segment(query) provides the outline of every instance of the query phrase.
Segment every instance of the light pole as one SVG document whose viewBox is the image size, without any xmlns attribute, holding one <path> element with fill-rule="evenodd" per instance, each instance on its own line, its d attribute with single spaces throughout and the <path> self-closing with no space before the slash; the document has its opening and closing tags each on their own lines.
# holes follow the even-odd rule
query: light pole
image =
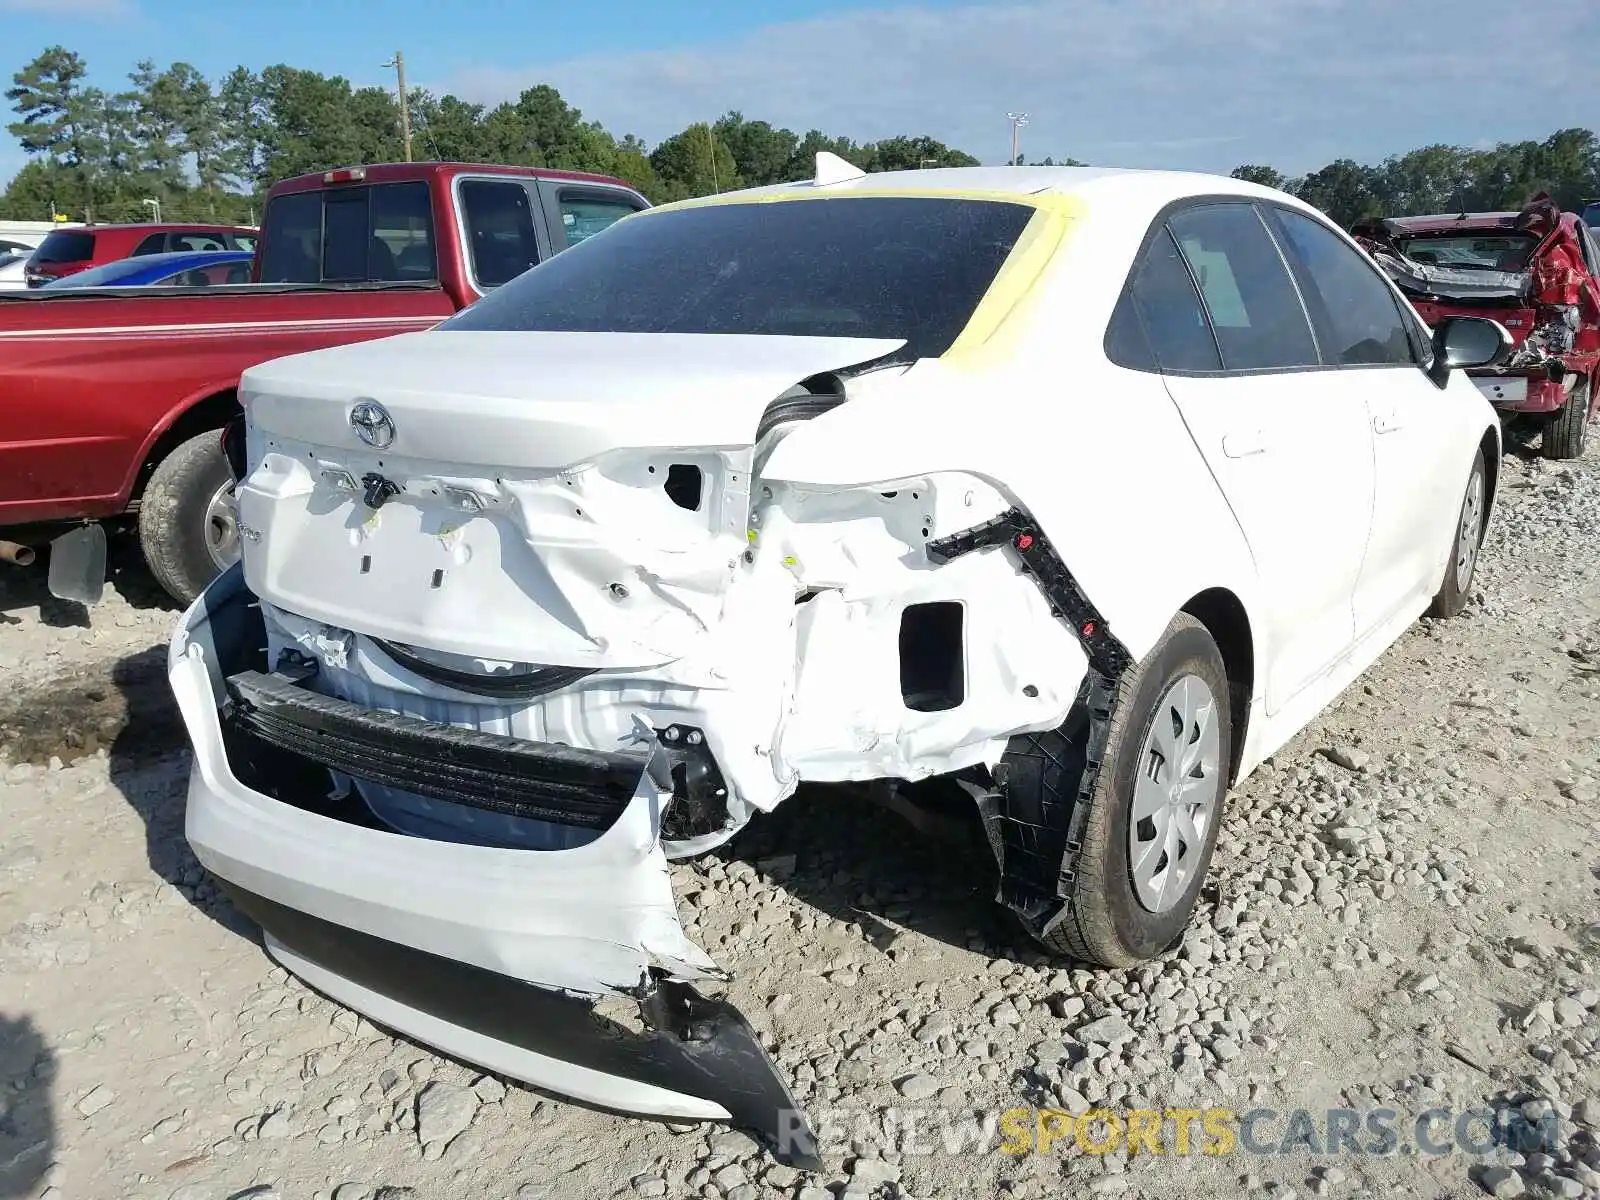
<svg viewBox="0 0 1600 1200">
<path fill-rule="evenodd" d="M 1010 165 L 1017 165 L 1019 157 L 1019 135 L 1020 127 L 1027 124 L 1029 120 L 1028 114 L 1024 112 L 1008 112 L 1007 117 L 1012 126 L 1011 145 L 1011 154 Z"/>
<path fill-rule="evenodd" d="M 392 60 L 382 65 L 386 67 L 393 67 L 397 73 L 399 110 L 405 161 L 412 162 L 412 143 L 409 116 L 403 52 L 397 50 Z"/>
<path fill-rule="evenodd" d="M 141 201 L 141 204 L 152 211 L 152 220 L 156 223 L 160 223 L 161 219 L 159 199 L 147 198 Z"/>
</svg>

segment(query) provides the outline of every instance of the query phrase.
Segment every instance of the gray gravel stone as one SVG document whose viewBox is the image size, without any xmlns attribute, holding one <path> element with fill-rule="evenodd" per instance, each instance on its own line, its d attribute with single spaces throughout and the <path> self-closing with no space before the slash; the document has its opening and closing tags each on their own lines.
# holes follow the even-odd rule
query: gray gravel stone
<svg viewBox="0 0 1600 1200">
<path fill-rule="evenodd" d="M 427 1083 L 418 1096 L 416 1110 L 416 1125 L 417 1141 L 426 1149 L 437 1146 L 440 1154 L 448 1144 L 470 1126 L 479 1104 L 478 1096 L 469 1089 L 441 1081 Z"/>
<path fill-rule="evenodd" d="M 110 1106 L 117 1098 L 117 1093 L 104 1085 L 97 1085 L 80 1098 L 74 1107 L 83 1117 L 90 1117 Z"/>
<path fill-rule="evenodd" d="M 1123 1017 L 1115 1015 L 1110 1015 L 1080 1027 L 1074 1032 L 1077 1039 L 1085 1044 L 1116 1045 L 1132 1039 L 1134 1032 Z"/>
<path fill-rule="evenodd" d="M 1479 1177 L 1480 1186 L 1490 1195 L 1500 1200 L 1510 1200 L 1525 1195 L 1526 1189 L 1522 1177 L 1513 1167 L 1493 1166 L 1485 1169 Z"/>
</svg>

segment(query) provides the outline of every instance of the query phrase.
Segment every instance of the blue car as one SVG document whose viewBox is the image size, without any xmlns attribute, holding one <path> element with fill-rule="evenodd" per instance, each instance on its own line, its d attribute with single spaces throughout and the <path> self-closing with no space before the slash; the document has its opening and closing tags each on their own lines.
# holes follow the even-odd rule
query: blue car
<svg viewBox="0 0 1600 1200">
<path fill-rule="evenodd" d="M 42 286 L 42 291 L 75 288 L 155 286 L 172 287 L 201 287 L 250 282 L 253 253 L 241 250 L 168 252 L 132 257 L 59 278 Z"/>
<path fill-rule="evenodd" d="M 1596 230 L 1600 230 L 1600 199 L 1588 203 L 1582 211 L 1581 217 L 1585 224 Z"/>
</svg>

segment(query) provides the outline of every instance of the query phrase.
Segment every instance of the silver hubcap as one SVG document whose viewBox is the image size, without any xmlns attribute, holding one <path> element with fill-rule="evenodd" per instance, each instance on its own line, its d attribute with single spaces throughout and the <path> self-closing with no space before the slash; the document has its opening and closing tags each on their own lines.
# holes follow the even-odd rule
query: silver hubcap
<svg viewBox="0 0 1600 1200">
<path fill-rule="evenodd" d="M 1221 791 L 1220 744 L 1216 698 L 1206 682 L 1192 673 L 1176 680 L 1159 700 L 1140 757 L 1129 823 L 1129 858 L 1135 893 L 1143 907 L 1154 914 L 1168 911 L 1179 901 L 1195 875 L 1210 827 L 1216 816 Z"/>
<path fill-rule="evenodd" d="M 219 570 L 225 570 L 240 558 L 240 540 L 238 528 L 237 505 L 233 484 L 229 483 L 218 490 L 208 503 L 205 515 L 205 537 L 208 553 Z"/>
<path fill-rule="evenodd" d="M 1464 592 L 1471 580 L 1478 552 L 1484 502 L 1484 477 L 1481 470 L 1475 468 L 1468 485 L 1461 512 L 1455 560 L 1455 579 L 1457 591 Z"/>
</svg>

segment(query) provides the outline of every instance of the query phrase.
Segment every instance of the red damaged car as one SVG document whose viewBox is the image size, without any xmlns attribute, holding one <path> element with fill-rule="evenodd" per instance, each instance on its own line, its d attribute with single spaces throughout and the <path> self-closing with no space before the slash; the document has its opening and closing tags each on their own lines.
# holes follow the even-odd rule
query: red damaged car
<svg viewBox="0 0 1600 1200">
<path fill-rule="evenodd" d="M 1583 453 L 1587 421 L 1600 407 L 1600 247 L 1594 230 L 1541 193 L 1519 212 L 1438 215 L 1383 219 L 1356 224 L 1351 232 L 1386 271 L 1430 326 L 1449 316 L 1481 316 L 1499 321 L 1511 334 L 1515 349 L 1501 365 L 1467 372 L 1506 421 L 1542 426 L 1544 457 L 1569 460 Z"/>
</svg>

